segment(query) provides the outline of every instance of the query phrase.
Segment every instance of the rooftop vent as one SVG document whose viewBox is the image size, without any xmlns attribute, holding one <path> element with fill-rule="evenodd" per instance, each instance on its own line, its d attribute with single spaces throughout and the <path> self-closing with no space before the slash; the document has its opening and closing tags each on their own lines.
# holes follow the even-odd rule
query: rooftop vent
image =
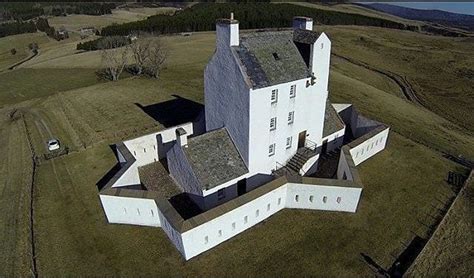
<svg viewBox="0 0 474 278">
<path fill-rule="evenodd" d="M 280 58 L 276 52 L 272 53 L 272 54 L 275 60 L 280 60 Z"/>
</svg>

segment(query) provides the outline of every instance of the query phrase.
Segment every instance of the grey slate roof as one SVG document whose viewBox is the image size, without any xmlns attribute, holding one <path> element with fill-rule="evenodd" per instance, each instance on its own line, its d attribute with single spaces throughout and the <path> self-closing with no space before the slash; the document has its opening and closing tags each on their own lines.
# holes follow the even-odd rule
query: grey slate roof
<svg viewBox="0 0 474 278">
<path fill-rule="evenodd" d="M 228 181 L 248 173 L 248 170 L 230 136 L 225 128 L 221 128 L 201 135 L 188 140 L 188 146 L 183 148 L 191 167 L 199 181 L 203 189 L 209 189 Z"/>
<path fill-rule="evenodd" d="M 328 99 L 326 102 L 325 114 L 323 130 L 323 138 L 332 134 L 344 128 L 344 124 L 342 120 Z"/>
<path fill-rule="evenodd" d="M 310 76 L 310 72 L 304 61 L 293 40 L 293 31 L 272 31 L 268 32 L 254 32 L 241 35 L 239 46 L 232 46 L 251 81 L 253 88 L 260 88 L 306 78 Z"/>
<path fill-rule="evenodd" d="M 293 39 L 296 43 L 297 42 L 308 44 L 312 44 L 318 39 L 321 34 L 320 32 L 312 31 L 310 30 L 298 29 L 293 32 Z"/>
</svg>

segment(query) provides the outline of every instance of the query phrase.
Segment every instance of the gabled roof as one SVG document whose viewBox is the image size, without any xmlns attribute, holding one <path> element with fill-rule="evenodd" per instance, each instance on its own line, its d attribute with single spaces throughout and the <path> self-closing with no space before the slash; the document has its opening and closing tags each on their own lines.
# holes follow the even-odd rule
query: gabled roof
<svg viewBox="0 0 474 278">
<path fill-rule="evenodd" d="M 201 135 L 188 140 L 188 146 L 182 148 L 189 162 L 192 169 L 204 190 L 209 189 L 246 174 L 248 170 L 230 136 L 225 128 L 221 128 Z"/>
<path fill-rule="evenodd" d="M 328 136 L 344 128 L 344 123 L 328 99 L 326 102 L 325 114 L 323 130 L 323 138 Z"/>
<path fill-rule="evenodd" d="M 307 44 L 313 44 L 318 39 L 321 34 L 320 32 L 312 31 L 313 30 L 296 29 L 293 33 L 293 40 L 296 42 Z"/>
<path fill-rule="evenodd" d="M 251 81 L 253 88 L 261 88 L 278 84 L 306 78 L 310 76 L 310 72 L 293 40 L 293 31 L 271 31 L 269 32 L 254 32 L 241 35 L 239 46 L 233 46 L 237 56 L 243 66 L 243 70 L 247 74 Z"/>
</svg>

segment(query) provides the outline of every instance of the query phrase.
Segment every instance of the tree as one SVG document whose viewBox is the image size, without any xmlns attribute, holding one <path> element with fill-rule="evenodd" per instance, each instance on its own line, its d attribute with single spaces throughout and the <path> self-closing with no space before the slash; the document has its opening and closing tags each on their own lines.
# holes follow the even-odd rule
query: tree
<svg viewBox="0 0 474 278">
<path fill-rule="evenodd" d="M 15 55 L 17 52 L 18 51 L 14 48 L 13 47 L 10 51 L 12 55 Z"/>
<path fill-rule="evenodd" d="M 135 64 L 134 65 L 134 73 L 138 75 L 142 74 L 147 63 L 150 57 L 150 48 L 152 44 L 152 43 L 151 39 L 146 36 L 141 36 L 140 38 L 135 40 L 128 46 L 130 50 Z"/>
<path fill-rule="evenodd" d="M 105 69 L 105 73 L 108 78 L 113 81 L 117 81 L 119 78 L 125 67 L 128 63 L 129 53 L 129 47 L 124 47 L 118 48 L 122 45 L 120 45 L 120 41 L 116 40 L 112 37 L 107 37 L 100 41 L 99 46 L 101 50 L 102 62 Z M 112 49 L 116 48 L 118 49 Z"/>
<path fill-rule="evenodd" d="M 160 73 L 162 68 L 163 68 L 165 62 L 168 54 L 166 49 L 160 40 L 156 39 L 157 40 L 153 40 L 150 46 L 148 53 L 148 58 L 145 62 L 146 73 L 155 78 L 159 78 Z"/>
</svg>

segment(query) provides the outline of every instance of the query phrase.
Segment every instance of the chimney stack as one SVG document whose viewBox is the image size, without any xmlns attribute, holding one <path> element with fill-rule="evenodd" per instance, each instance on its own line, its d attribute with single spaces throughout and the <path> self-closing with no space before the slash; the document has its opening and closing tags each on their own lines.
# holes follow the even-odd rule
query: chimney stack
<svg viewBox="0 0 474 278">
<path fill-rule="evenodd" d="M 177 143 L 181 146 L 187 147 L 187 132 L 183 129 L 185 128 L 180 127 L 178 128 L 177 128 L 175 132 L 176 132 L 176 137 Z"/>
<path fill-rule="evenodd" d="M 224 47 L 235 46 L 239 46 L 239 22 L 234 19 L 234 15 L 232 12 L 230 15 L 230 19 L 218 19 L 216 22 L 216 43 L 218 49 Z"/>
<path fill-rule="evenodd" d="M 298 16 L 297 16 L 293 18 L 293 28 L 294 30 L 299 29 L 308 30 L 312 30 L 313 28 L 313 19 L 308 17 Z"/>
</svg>

